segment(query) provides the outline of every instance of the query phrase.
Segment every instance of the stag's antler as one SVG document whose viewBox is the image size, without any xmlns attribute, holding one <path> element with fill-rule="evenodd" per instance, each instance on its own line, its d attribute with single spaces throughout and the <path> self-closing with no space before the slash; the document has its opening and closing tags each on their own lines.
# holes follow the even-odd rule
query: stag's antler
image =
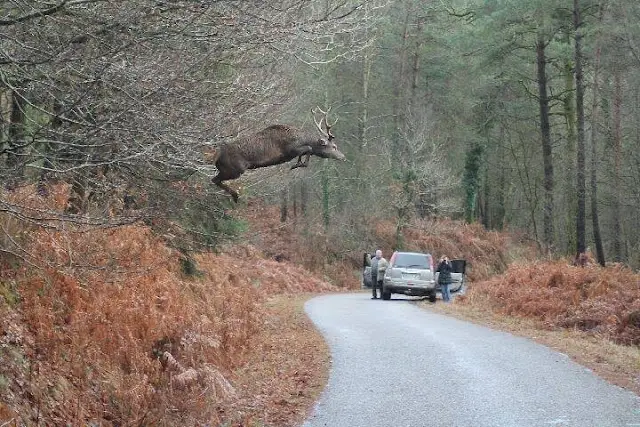
<svg viewBox="0 0 640 427">
<path fill-rule="evenodd" d="M 327 111 L 323 111 L 320 107 L 316 106 L 314 110 L 312 107 L 311 111 L 315 125 L 321 133 L 331 139 L 335 138 L 331 132 L 331 128 L 337 123 L 338 119 L 337 119 L 331 124 L 329 124 L 328 119 L 328 114 L 331 108 L 330 106 Z M 316 121 L 315 113 L 316 115 L 315 109 L 316 109 L 323 114 L 323 118 L 321 118 L 320 122 Z M 326 130 L 322 130 L 322 121 L 324 120 Z"/>
</svg>

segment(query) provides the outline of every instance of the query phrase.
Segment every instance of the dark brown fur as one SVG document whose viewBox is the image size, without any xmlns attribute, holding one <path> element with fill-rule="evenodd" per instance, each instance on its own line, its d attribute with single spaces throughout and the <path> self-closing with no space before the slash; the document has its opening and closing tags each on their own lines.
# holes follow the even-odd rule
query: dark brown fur
<svg viewBox="0 0 640 427">
<path fill-rule="evenodd" d="M 325 135 L 308 132 L 286 125 L 272 125 L 253 135 L 241 139 L 232 143 L 224 144 L 217 148 L 210 161 L 218 168 L 218 173 L 211 181 L 230 194 L 236 203 L 238 199 L 238 193 L 223 182 L 228 180 L 237 179 L 248 169 L 260 168 L 284 163 L 298 157 L 297 162 L 290 168 L 306 167 L 310 156 L 315 155 L 320 157 L 344 160 L 345 156 L 338 149 L 331 134 Z M 303 162 L 302 156 L 306 156 Z"/>
</svg>

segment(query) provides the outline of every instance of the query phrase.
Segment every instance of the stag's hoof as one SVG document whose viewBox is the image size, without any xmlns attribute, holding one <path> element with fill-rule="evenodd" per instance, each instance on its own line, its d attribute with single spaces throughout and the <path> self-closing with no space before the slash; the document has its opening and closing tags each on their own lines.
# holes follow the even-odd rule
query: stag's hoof
<svg viewBox="0 0 640 427">
<path fill-rule="evenodd" d="M 234 202 L 237 204 L 239 199 L 239 195 L 243 192 L 243 188 L 244 187 L 240 186 L 236 189 L 232 189 L 231 191 L 233 191 L 230 193 L 232 197 Z"/>
<path fill-rule="evenodd" d="M 299 167 L 307 167 L 307 163 L 297 163 L 295 164 L 291 167 L 291 171 L 292 170 Z"/>
</svg>

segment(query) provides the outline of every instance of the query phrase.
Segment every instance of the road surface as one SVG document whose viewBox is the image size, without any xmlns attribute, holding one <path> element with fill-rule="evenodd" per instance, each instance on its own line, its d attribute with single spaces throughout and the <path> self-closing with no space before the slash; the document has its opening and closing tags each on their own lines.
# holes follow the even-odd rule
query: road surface
<svg viewBox="0 0 640 427">
<path fill-rule="evenodd" d="M 535 427 L 544 426 L 567 427 L 640 427 L 640 399 L 634 394 L 604 381 L 585 368 L 573 362 L 565 355 L 526 339 L 425 310 L 396 295 L 391 301 L 371 300 L 367 293 L 320 296 L 310 300 L 305 306 L 306 312 L 324 336 L 331 349 L 332 363 L 328 384 L 303 427 Z"/>
</svg>

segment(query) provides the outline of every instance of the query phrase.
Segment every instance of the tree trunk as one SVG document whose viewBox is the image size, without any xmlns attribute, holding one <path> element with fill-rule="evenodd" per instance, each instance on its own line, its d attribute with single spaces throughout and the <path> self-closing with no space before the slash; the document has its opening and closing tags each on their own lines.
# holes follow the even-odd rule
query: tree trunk
<svg viewBox="0 0 640 427">
<path fill-rule="evenodd" d="M 288 218 L 288 189 L 286 186 L 281 189 L 281 194 L 280 215 L 280 222 L 286 222 Z"/>
<path fill-rule="evenodd" d="M 479 142 L 473 142 L 466 154 L 463 179 L 463 189 L 465 193 L 464 207 L 465 217 L 465 221 L 468 223 L 473 223 L 476 218 L 475 214 L 477 209 L 477 199 L 480 182 L 480 165 L 482 160 L 484 149 Z"/>
<path fill-rule="evenodd" d="M 87 173 L 84 171 L 80 171 L 76 176 L 72 178 L 70 194 L 65 212 L 69 214 L 82 215 L 86 214 L 89 206 L 89 199 L 91 195 L 88 182 Z"/>
<path fill-rule="evenodd" d="M 576 90 L 577 132 L 577 163 L 576 175 L 577 179 L 576 183 L 577 205 L 576 232 L 576 260 L 582 260 L 586 251 L 585 231 L 586 223 L 586 206 L 585 151 L 584 107 L 584 93 L 582 45 L 582 24 L 579 0 L 574 0 L 574 6 L 573 15 L 575 35 L 575 68 Z"/>
<path fill-rule="evenodd" d="M 598 111 L 599 79 L 601 52 L 599 34 L 596 39 L 596 45 L 594 67 L 593 102 L 592 110 L 591 143 L 591 174 L 590 178 L 591 196 L 591 211 L 592 217 L 594 242 L 596 249 L 597 260 L 601 266 L 605 267 L 605 259 L 604 252 L 600 230 L 598 210 L 597 183 L 597 169 L 598 165 L 597 158 L 597 131 Z M 599 18 L 599 22 L 602 22 L 602 17 L 604 8 L 600 3 Z"/>
<path fill-rule="evenodd" d="M 480 216 L 483 225 L 485 229 L 490 229 L 491 225 L 492 219 L 490 203 L 491 198 L 491 194 L 489 182 L 489 167 L 487 163 L 485 163 L 484 168 L 484 189 L 482 199 L 482 204 L 483 208 Z"/>
<path fill-rule="evenodd" d="M 294 183 L 292 194 L 292 205 L 293 217 L 297 219 L 298 213 L 298 195 L 296 191 L 296 184 Z"/>
<path fill-rule="evenodd" d="M 300 211 L 303 216 L 306 214 L 307 210 L 308 198 L 308 194 L 306 182 L 305 180 L 301 180 L 300 183 Z"/>
<path fill-rule="evenodd" d="M 362 93 L 361 106 L 362 104 L 361 115 L 359 125 L 360 140 L 359 144 L 360 152 L 362 152 L 368 143 L 368 137 L 367 133 L 368 129 L 368 115 L 369 87 L 372 63 L 371 56 L 370 45 L 364 49 L 363 54 L 362 81 Z M 365 8 L 365 19 L 368 19 L 369 11 L 369 4 L 367 1 L 364 6 Z M 368 27 L 366 27 L 365 39 L 369 39 Z"/>
<path fill-rule="evenodd" d="M 544 171 L 544 196 L 543 219 L 543 240 L 546 251 L 550 251 L 553 247 L 554 233 L 553 221 L 554 199 L 554 175 L 552 157 L 552 148 L 550 131 L 549 112 L 549 99 L 547 91 L 546 64 L 546 59 L 545 52 L 546 44 L 541 33 L 539 33 L 536 45 L 537 61 L 537 72 L 539 99 L 540 124 Z"/>
<path fill-rule="evenodd" d="M 356 180 L 356 194 L 362 194 L 370 190 L 366 182 L 363 177 L 363 171 L 366 166 L 366 156 L 363 155 L 369 142 L 369 86 L 371 78 L 371 69 L 372 65 L 371 52 L 371 43 L 363 51 L 362 78 L 362 92 L 360 104 L 361 108 L 360 117 L 358 122 L 359 140 L 358 146 L 359 154 L 354 161 Z M 365 3 L 366 15 L 368 19 L 369 3 Z M 367 41 L 369 36 L 368 31 L 368 26 L 366 35 Z"/>
<path fill-rule="evenodd" d="M 418 20 L 415 32 L 416 41 L 415 43 L 412 61 L 411 72 L 410 100 L 409 105 L 411 106 L 412 114 L 416 114 L 417 106 L 419 105 L 418 98 L 418 85 L 420 74 L 420 53 L 423 43 L 421 38 L 421 34 L 423 30 L 424 21 L 423 18 L 418 18 Z"/>
<path fill-rule="evenodd" d="M 537 247 L 541 251 L 543 250 L 539 235 L 536 217 L 538 213 L 540 204 L 537 190 L 538 186 L 534 178 L 532 178 L 533 173 L 532 169 L 534 168 L 529 161 L 522 161 L 512 140 L 509 140 L 509 144 L 508 149 L 511 162 L 519 180 L 522 190 L 522 195 L 528 206 L 528 213 L 530 224 L 527 224 L 527 231 L 534 236 Z M 522 140 L 521 145 L 526 144 Z"/>
<path fill-rule="evenodd" d="M 368 51 L 365 49 L 364 55 L 362 79 L 363 79 L 362 86 L 362 95 L 361 104 L 362 106 L 359 127 L 359 135 L 360 141 L 359 145 L 360 151 L 361 153 L 368 144 L 368 114 L 369 86 L 371 67 L 371 62 Z"/>
<path fill-rule="evenodd" d="M 622 104 L 622 81 L 620 71 L 616 70 L 614 73 L 614 79 L 613 120 L 613 154 L 614 158 L 613 207 L 613 258 L 617 261 L 622 261 L 621 225 L 621 172 L 622 130 L 621 108 Z"/>
<path fill-rule="evenodd" d="M 572 61 L 567 60 L 564 67 L 565 85 L 565 90 L 566 94 L 563 99 L 563 106 L 566 124 L 567 140 L 565 154 L 563 158 L 567 163 L 564 168 L 564 191 L 566 199 L 566 203 L 564 211 L 566 216 L 565 233 L 566 239 L 564 249 L 565 253 L 572 253 L 576 245 L 576 231 L 575 214 L 577 206 L 575 183 L 575 169 L 573 161 L 576 157 L 576 122 L 575 99 L 575 87 L 573 67 Z"/>
<path fill-rule="evenodd" d="M 505 207 L 506 181 L 506 168 L 504 167 L 506 160 L 504 151 L 505 137 L 505 130 L 502 125 L 500 128 L 500 139 L 498 145 L 498 157 L 499 171 L 498 180 L 499 180 L 495 196 L 496 202 L 492 217 L 494 218 L 492 222 L 492 227 L 503 231 L 506 210 Z"/>
<path fill-rule="evenodd" d="M 404 99 L 405 91 L 403 90 L 405 82 L 406 67 L 407 43 L 407 39 L 409 35 L 409 22 L 411 15 L 411 7 L 406 13 L 402 31 L 402 43 L 398 60 L 400 67 L 398 71 L 397 79 L 393 87 L 394 105 L 393 122 L 394 126 L 392 139 L 393 143 L 392 148 L 392 165 L 395 170 L 401 169 L 397 161 L 400 159 L 401 147 L 401 141 L 400 141 L 402 130 L 405 126 L 405 109 L 406 99 Z"/>
<path fill-rule="evenodd" d="M 329 185 L 328 166 L 325 161 L 324 163 L 321 174 L 322 202 L 322 213 L 323 223 L 325 231 L 328 231 L 330 223 L 330 210 L 329 199 Z"/>
<path fill-rule="evenodd" d="M 55 156 L 51 142 L 45 142 L 42 147 L 43 157 L 42 171 L 40 173 L 38 184 L 38 191 L 40 195 L 44 195 L 48 194 L 47 184 L 53 175 L 53 170 L 55 166 L 52 161 Z M 50 126 L 53 132 L 59 131 L 59 130 L 62 125 L 62 121 L 61 116 L 63 107 L 60 102 L 54 99 L 52 106 L 53 117 L 50 122 Z"/>
<path fill-rule="evenodd" d="M 20 93 L 14 90 L 11 94 L 11 102 L 10 121 L 8 131 L 7 151 L 6 164 L 7 168 L 10 172 L 9 180 L 7 183 L 10 187 L 21 181 L 24 175 L 24 164 L 25 134 L 25 128 L 26 116 L 24 108 L 24 101 Z"/>
</svg>

